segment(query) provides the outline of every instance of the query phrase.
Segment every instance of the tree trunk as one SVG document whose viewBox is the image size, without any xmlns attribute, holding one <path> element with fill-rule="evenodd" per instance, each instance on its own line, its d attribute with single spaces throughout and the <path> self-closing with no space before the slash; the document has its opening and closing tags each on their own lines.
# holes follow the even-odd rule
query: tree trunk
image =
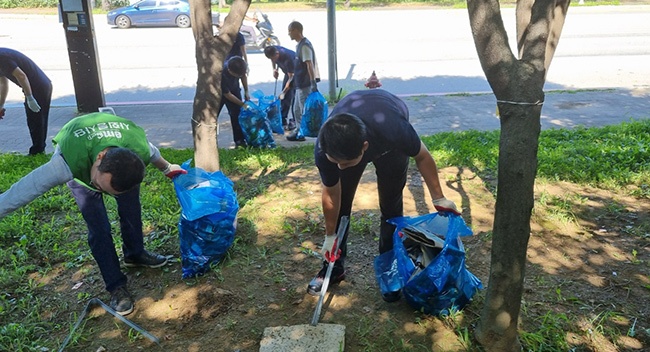
<svg viewBox="0 0 650 352">
<path fill-rule="evenodd" d="M 472 32 L 482 68 L 497 100 L 501 129 L 499 149 L 497 196 L 494 223 L 490 273 L 485 302 L 476 332 L 476 338 L 487 351 L 521 351 L 521 346 L 518 337 L 518 324 L 525 272 L 527 247 L 530 234 L 530 219 L 534 201 L 534 183 L 536 175 L 538 142 L 541 128 L 540 119 L 544 95 L 543 89 L 546 73 L 559 39 L 569 1 L 555 2 L 551 0 L 518 0 L 517 5 L 517 23 L 519 59 L 515 58 L 508 45 L 508 40 L 500 13 L 499 3 L 495 0 L 468 0 L 468 10 Z"/>
<path fill-rule="evenodd" d="M 191 122 L 193 134 L 195 151 L 194 155 L 195 165 L 209 172 L 220 170 L 219 161 L 217 132 L 218 123 L 219 103 L 221 99 L 221 76 L 224 59 L 234 43 L 236 35 L 250 4 L 250 0 L 235 0 L 230 13 L 226 18 L 218 36 L 213 35 L 210 0 L 190 0 L 190 11 L 193 34 L 196 42 L 195 50 L 198 74 Z"/>
</svg>

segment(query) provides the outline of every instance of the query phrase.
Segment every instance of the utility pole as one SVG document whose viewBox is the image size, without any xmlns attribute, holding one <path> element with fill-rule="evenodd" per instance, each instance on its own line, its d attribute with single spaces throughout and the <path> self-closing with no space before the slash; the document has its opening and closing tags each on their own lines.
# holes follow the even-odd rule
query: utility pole
<svg viewBox="0 0 650 352">
<path fill-rule="evenodd" d="M 330 101 L 334 102 L 337 97 L 336 91 L 337 85 L 337 59 L 336 36 L 336 29 L 335 6 L 335 0 L 327 0 L 328 28 L 328 65 L 329 93 Z"/>
</svg>

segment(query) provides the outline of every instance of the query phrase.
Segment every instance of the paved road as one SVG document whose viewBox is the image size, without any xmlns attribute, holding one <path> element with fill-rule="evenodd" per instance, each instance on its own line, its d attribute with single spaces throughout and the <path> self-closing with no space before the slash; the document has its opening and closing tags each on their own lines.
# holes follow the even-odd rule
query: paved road
<svg viewBox="0 0 650 352">
<path fill-rule="evenodd" d="M 482 72 L 469 27 L 467 11 L 462 9 L 437 10 L 431 9 L 412 10 L 337 11 L 338 84 L 345 91 L 359 89 L 374 69 L 385 86 L 396 94 L 413 95 L 459 92 L 491 92 Z M 560 42 L 547 77 L 546 89 L 635 88 L 650 86 L 650 28 L 647 24 L 650 17 L 650 6 L 571 7 Z M 107 104 L 130 102 L 190 102 L 194 95 L 194 84 L 197 78 L 194 45 L 191 29 L 167 28 L 143 28 L 123 30 L 112 28 L 107 24 L 105 15 L 95 15 L 94 21 Z M 63 27 L 55 15 L 10 15 L 2 13 L 0 17 L 0 45 L 23 51 L 41 65 L 54 82 L 54 106 L 75 106 L 75 101 Z M 323 81 L 319 84 L 322 92 L 329 93 L 327 46 L 327 15 L 326 11 L 292 12 L 269 12 L 269 16 L 283 45 L 292 48 L 296 45 L 288 37 L 286 27 L 295 18 L 305 25 L 305 35 L 314 43 Z M 249 54 L 251 87 L 272 94 L 274 87 L 269 62 L 262 53 L 253 51 Z M 502 9 L 512 48 L 515 48 L 514 9 Z M 19 89 L 10 89 L 8 103 L 18 104 L 23 100 Z"/>
<path fill-rule="evenodd" d="M 362 88 L 363 83 L 373 69 L 377 71 L 386 89 L 403 97 L 410 108 L 412 121 L 420 134 L 470 129 L 487 130 L 500 128 L 492 94 L 473 94 L 465 96 L 450 96 L 445 93 L 462 92 L 477 93 L 490 91 L 476 58 L 465 10 L 418 10 L 414 11 L 376 11 L 371 15 L 358 16 L 358 12 L 337 13 L 339 50 L 339 84 L 346 91 Z M 542 112 L 542 128 L 560 128 L 614 124 L 634 118 L 648 118 L 650 113 L 650 28 L 647 23 L 650 6 L 571 8 L 562 38 L 547 79 L 547 89 L 614 88 L 608 91 L 570 93 L 548 93 Z M 114 107 L 118 114 L 135 121 L 146 129 L 152 142 L 163 147 L 192 148 L 190 121 L 196 74 L 191 30 L 168 28 L 117 30 L 104 24 L 105 16 L 95 16 L 107 105 Z M 63 30 L 55 16 L 33 16 L 0 14 L 0 46 L 12 47 L 30 54 L 54 80 L 54 99 L 50 117 L 49 136 L 54 136 L 61 126 L 76 114 L 75 103 Z M 6 118 L 0 122 L 0 152 L 27 152 L 29 142 L 20 89 L 11 85 Z M 283 29 L 290 20 L 298 19 L 305 23 L 306 35 L 320 47 L 326 47 L 326 32 L 322 19 L 326 12 L 279 12 L 269 14 L 284 45 L 290 46 Z M 269 61 L 258 53 L 251 55 L 251 81 L 254 87 L 272 93 Z M 229 147 L 233 145 L 225 108 L 220 117 L 219 147 Z M 512 10 L 504 9 L 504 22 L 514 26 Z M 277 136 L 278 144 L 286 146 L 297 145 Z M 379 45 L 368 38 L 373 36 L 384 39 Z M 326 63 L 325 52 L 320 50 L 318 59 Z M 407 34 L 396 31 L 396 27 L 409 29 Z M 328 91 L 326 82 L 321 84 L 321 91 Z M 384 43 L 400 43 L 389 47 Z M 429 48 L 421 43 L 433 43 Z"/>
<path fill-rule="evenodd" d="M 578 126 L 592 127 L 615 124 L 632 119 L 650 119 L 650 90 L 610 90 L 608 91 L 583 91 L 575 93 L 548 93 L 542 112 L 542 125 L 543 129 L 554 128 L 572 128 Z M 456 95 L 403 96 L 411 112 L 411 120 L 417 131 L 422 135 L 430 135 L 442 131 L 481 130 L 492 130 L 500 128 L 499 121 L 495 113 L 496 101 L 492 94 Z M 150 103 L 114 105 L 115 113 L 134 121 L 145 129 L 151 142 L 161 147 L 180 148 L 193 148 L 190 120 L 192 109 L 191 103 Z M 26 153 L 30 145 L 23 107 L 8 108 L 6 119 L 0 121 L 0 153 L 11 152 Z M 75 116 L 75 107 L 54 107 L 50 115 L 49 134 L 52 138 L 68 120 Z M 218 142 L 220 148 L 234 148 L 229 120 L 224 109 L 220 118 L 220 131 Z M 278 145 L 286 147 L 313 143 L 314 138 L 307 138 L 307 142 L 288 142 L 281 136 L 275 136 Z M 47 152 L 52 152 L 51 146 L 47 146 Z"/>
</svg>

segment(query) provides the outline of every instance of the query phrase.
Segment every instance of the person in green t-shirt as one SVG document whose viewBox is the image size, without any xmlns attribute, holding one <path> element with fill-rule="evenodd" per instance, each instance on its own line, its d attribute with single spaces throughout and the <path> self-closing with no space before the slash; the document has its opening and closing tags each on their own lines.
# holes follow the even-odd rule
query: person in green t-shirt
<svg viewBox="0 0 650 352">
<path fill-rule="evenodd" d="M 168 257 L 144 250 L 139 190 L 145 171 L 145 166 L 150 162 L 170 178 L 186 172 L 179 165 L 170 163 L 161 156 L 160 151 L 147 140 L 144 130 L 129 120 L 106 113 L 92 113 L 71 119 L 53 139 L 55 150 L 50 160 L 21 179 L 0 195 L 0 219 L 35 199 L 57 185 L 67 184 L 87 224 L 88 230 L 88 241 L 92 254 L 98 265 L 107 289 L 111 294 L 110 306 L 118 313 L 124 315 L 131 313 L 135 304 L 127 288 L 127 277 L 122 271 L 111 233 L 111 227 L 103 200 L 103 193 L 115 196 L 120 223 L 124 261 L 127 267 L 139 266 L 155 268 L 165 266 Z"/>
</svg>

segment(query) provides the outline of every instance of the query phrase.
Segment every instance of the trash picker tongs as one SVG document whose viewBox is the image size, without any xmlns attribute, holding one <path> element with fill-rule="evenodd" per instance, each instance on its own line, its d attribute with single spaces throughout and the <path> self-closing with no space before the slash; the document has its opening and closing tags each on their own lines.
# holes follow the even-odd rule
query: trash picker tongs
<svg viewBox="0 0 650 352">
<path fill-rule="evenodd" d="M 336 260 L 331 260 L 333 261 L 329 261 L 326 273 L 320 292 L 319 298 L 314 314 L 312 318 L 311 325 L 316 326 L 319 320 L 322 307 L 327 289 L 328 289 L 329 283 L 334 266 Z M 338 257 L 338 252 L 341 241 L 342 241 L 349 222 L 348 216 L 343 216 L 340 220 L 335 242 L 335 248 L 333 248 L 333 253 L 336 253 L 335 257 Z"/>
</svg>

